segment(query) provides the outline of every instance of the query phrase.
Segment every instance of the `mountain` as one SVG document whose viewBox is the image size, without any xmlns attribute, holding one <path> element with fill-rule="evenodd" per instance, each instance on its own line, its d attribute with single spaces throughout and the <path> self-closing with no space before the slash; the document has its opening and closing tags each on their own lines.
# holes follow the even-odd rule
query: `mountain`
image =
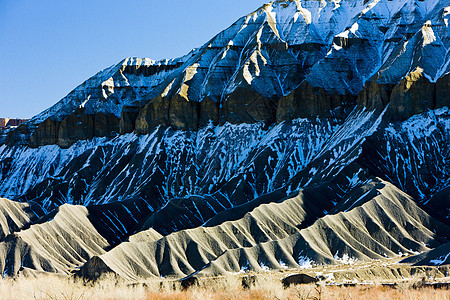
<svg viewBox="0 0 450 300">
<path fill-rule="evenodd" d="M 438 266 L 443 265 L 447 265 L 450 263 L 449 259 L 450 255 L 450 244 L 448 243 L 443 245 L 432 250 L 427 251 L 420 254 L 415 255 L 406 259 L 401 262 L 406 263 L 413 263 L 417 265 L 434 265 Z"/>
<path fill-rule="evenodd" d="M 130 280 L 152 276 L 217 275 L 246 269 L 259 271 L 263 268 L 297 268 L 319 264 L 337 264 L 345 261 L 377 259 L 432 249 L 448 242 L 450 210 L 450 37 L 449 32 L 450 0 L 298 0 L 294 1 L 274 1 L 243 17 L 202 46 L 179 58 L 157 61 L 145 58 L 128 58 L 94 75 L 53 106 L 17 127 L 0 130 L 0 197 L 4 197 L 0 218 L 3 234 L 0 238 L 0 265 L 5 275 L 14 275 L 20 272 L 56 272 L 68 275 L 75 270 L 89 278 L 108 270 Z"/>
</svg>

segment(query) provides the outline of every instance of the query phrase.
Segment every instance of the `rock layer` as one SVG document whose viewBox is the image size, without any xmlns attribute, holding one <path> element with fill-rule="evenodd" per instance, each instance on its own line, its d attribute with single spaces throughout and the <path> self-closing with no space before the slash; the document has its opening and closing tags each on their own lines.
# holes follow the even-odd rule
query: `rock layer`
<svg viewBox="0 0 450 300">
<path fill-rule="evenodd" d="M 16 119 L 4 118 L 0 118 L 0 129 L 8 127 L 16 127 L 28 121 L 30 119 Z"/>
</svg>

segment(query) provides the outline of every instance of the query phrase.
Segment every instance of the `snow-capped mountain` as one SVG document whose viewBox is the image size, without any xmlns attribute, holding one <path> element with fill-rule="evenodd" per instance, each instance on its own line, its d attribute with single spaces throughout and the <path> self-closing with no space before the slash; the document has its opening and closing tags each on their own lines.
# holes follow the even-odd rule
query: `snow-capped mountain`
<svg viewBox="0 0 450 300">
<path fill-rule="evenodd" d="M 287 95 L 304 81 L 315 87 L 324 88 L 329 94 L 356 95 L 363 89 L 365 82 L 375 75 L 380 84 L 396 84 L 411 72 L 421 68 L 424 77 L 434 82 L 450 71 L 449 54 L 449 1 L 390 0 L 360 1 L 307 1 L 275 1 L 240 19 L 199 48 L 181 58 L 156 62 L 148 59 L 128 58 L 118 64 L 100 72 L 77 88 L 58 104 L 34 118 L 35 123 L 50 117 L 61 118 L 70 114 L 78 107 L 85 107 L 87 114 L 110 113 L 120 117 L 123 106 L 144 105 L 156 96 L 171 97 L 178 95 L 190 101 L 201 102 L 206 97 L 223 104 L 238 88 L 250 88 L 267 99 L 283 97 Z"/>
<path fill-rule="evenodd" d="M 88 262 L 83 271 L 89 274 L 111 270 L 134 280 L 142 275 L 186 276 L 204 269 L 203 273 L 218 274 L 234 269 L 224 261 L 239 260 L 239 266 L 259 270 L 251 255 L 242 249 L 247 247 L 270 258 L 274 254 L 260 244 L 266 242 L 291 254 L 282 258 L 298 268 L 301 262 L 340 263 L 338 252 L 360 259 L 378 258 L 380 254 L 391 256 L 400 251 L 424 251 L 446 242 L 449 236 L 450 130 L 450 41 L 449 28 L 450 0 L 298 0 L 294 1 L 274 1 L 243 17 L 202 46 L 179 58 L 159 61 L 131 57 L 94 75 L 53 106 L 16 128 L 0 130 L 0 196 L 28 204 L 4 201 L 4 219 L 22 221 L 5 221 L 0 245 L 6 254 L 0 264 L 6 274 L 16 274 L 22 268 L 65 273 Z M 166 259 L 183 261 L 186 267 L 180 271 L 173 265 L 161 272 L 165 260 L 158 260 L 156 269 L 138 269 L 140 274 L 129 273 L 131 266 L 116 264 L 132 247 L 143 258 L 158 245 L 187 245 L 186 228 L 212 228 L 208 240 L 213 240 L 230 224 L 250 232 L 236 244 L 226 242 L 213 251 L 198 239 L 209 260 L 186 262 L 176 254 L 168 253 Z M 348 236 L 354 234 L 338 225 L 350 218 L 370 233 L 364 246 L 355 245 L 352 238 L 343 238 L 339 243 L 316 247 L 307 235 L 324 233 L 337 228 Z M 61 245 L 55 242 L 47 254 L 36 250 L 40 229 L 93 242 L 79 247 L 64 260 L 53 257 Z M 88 226 L 92 234 L 78 233 L 61 225 L 68 220 Z M 382 242 L 368 220 L 383 220 L 376 226 L 383 234 Z M 423 232 L 406 236 L 412 224 Z M 396 210 L 391 207 L 402 207 L 396 215 L 385 215 Z M 389 222 L 395 222 L 401 233 L 395 231 Z M 296 214 L 283 213 L 288 208 Z"/>
<path fill-rule="evenodd" d="M 148 133 L 155 125 L 167 125 L 181 129 L 197 129 L 206 126 L 211 119 L 215 124 L 281 121 L 298 117 L 299 109 L 303 117 L 313 117 L 346 105 L 352 106 L 367 83 L 375 81 L 389 95 L 394 87 L 411 73 L 408 88 L 427 83 L 432 91 L 436 84 L 449 88 L 446 80 L 440 79 L 450 72 L 449 55 L 449 1 L 392 0 L 356 1 L 275 1 L 242 18 L 199 48 L 180 58 L 169 60 L 155 61 L 148 59 L 128 58 L 115 65 L 100 72 L 85 82 L 52 107 L 33 118 L 28 128 L 11 136 L 8 141 L 26 143 L 30 140 L 32 146 L 60 143 L 64 148 L 81 139 L 108 135 L 111 131 Z M 399 117 L 404 118 L 434 107 L 432 92 L 419 105 L 411 106 L 410 111 L 403 111 L 402 92 L 380 104 L 393 103 L 391 109 L 398 112 Z M 88 130 L 77 129 L 70 135 L 66 130 L 74 121 L 80 113 L 88 115 L 83 122 L 88 124 Z M 306 106 L 296 110 L 296 105 Z M 35 129 L 40 123 L 42 130 Z"/>
</svg>

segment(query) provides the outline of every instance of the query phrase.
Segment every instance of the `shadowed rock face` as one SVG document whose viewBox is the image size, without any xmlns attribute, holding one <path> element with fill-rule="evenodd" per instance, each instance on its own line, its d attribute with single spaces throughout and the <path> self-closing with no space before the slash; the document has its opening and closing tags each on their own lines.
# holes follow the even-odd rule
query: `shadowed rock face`
<svg viewBox="0 0 450 300">
<path fill-rule="evenodd" d="M 119 133 L 122 134 L 130 133 L 134 131 L 135 129 L 135 125 L 139 112 L 139 108 L 137 107 L 130 107 L 124 106 L 122 110 L 122 111 L 119 123 Z"/>
<path fill-rule="evenodd" d="M 59 145 L 66 148 L 78 140 L 85 139 L 92 139 L 94 134 L 94 119 L 85 114 L 83 110 L 81 110 L 70 115 L 61 121 L 58 127 L 58 138 L 57 140 Z"/>
<path fill-rule="evenodd" d="M 218 103 L 206 97 L 200 102 L 191 101 L 185 98 L 180 95 L 176 95 L 171 98 L 163 97 L 158 97 L 153 99 L 140 111 L 136 121 L 136 132 L 140 134 L 145 134 L 150 132 L 158 125 L 169 126 L 179 130 L 197 130 L 204 127 L 211 122 L 214 124 L 224 124 L 227 122 L 234 124 L 263 122 L 269 125 L 274 123 L 276 108 L 276 102 L 265 98 L 250 87 L 246 88 L 240 88 L 228 96 L 227 99 L 220 108 Z"/>
<path fill-rule="evenodd" d="M 377 82 L 374 77 L 373 81 L 368 81 L 365 86 L 363 90 L 359 93 L 357 101 L 359 105 L 366 107 L 370 109 L 382 109 L 389 104 L 393 86 L 391 85 L 381 84 Z"/>
<path fill-rule="evenodd" d="M 233 124 L 262 122 L 269 125 L 275 122 L 276 106 L 276 102 L 266 98 L 249 87 L 240 87 L 232 93 L 228 95 L 220 110 L 220 123 L 223 124 L 229 122 Z"/>
<path fill-rule="evenodd" d="M 198 119 L 198 124 L 200 129 L 205 127 L 212 122 L 213 125 L 217 125 L 219 124 L 220 114 L 219 116 L 220 107 L 219 103 L 215 101 L 208 97 L 205 97 L 200 103 Z"/>
<path fill-rule="evenodd" d="M 33 131 L 33 126 L 31 126 L 27 123 L 25 123 L 18 126 L 18 127 L 11 130 L 6 130 L 0 131 L 0 136 L 3 135 L 2 139 L 6 145 L 29 145 L 30 141 L 30 137 L 32 134 L 34 130 Z"/>
<path fill-rule="evenodd" d="M 439 108 L 450 105 L 450 74 L 447 75 L 441 78 L 436 82 L 435 91 L 435 108 Z"/>
<path fill-rule="evenodd" d="M 198 130 L 198 109 L 199 103 L 191 101 L 179 95 L 175 95 L 173 98 L 160 97 L 160 96 L 150 101 L 139 113 L 136 120 L 136 132 L 140 134 L 146 134 L 158 126 L 172 127 L 179 130 Z"/>
<path fill-rule="evenodd" d="M 29 127 L 19 128 L 9 134 L 9 145 L 23 141 L 22 135 L 28 136 L 32 132 L 29 143 L 31 147 L 56 144 L 65 148 L 80 140 L 109 136 L 114 133 L 126 134 L 135 131 L 139 134 L 147 134 L 158 126 L 172 127 L 178 130 L 197 130 L 206 126 L 211 122 L 216 124 L 229 122 L 233 124 L 262 122 L 267 125 L 300 118 L 332 117 L 345 118 L 345 111 L 358 104 L 371 109 L 383 109 L 389 104 L 387 116 L 390 120 L 405 120 L 416 114 L 446 106 L 450 103 L 450 75 L 443 76 L 435 83 L 429 81 L 419 69 L 411 73 L 396 85 L 378 83 L 375 79 L 368 81 L 358 96 L 330 94 L 322 88 L 304 82 L 290 93 L 278 99 L 267 99 L 250 87 L 242 87 L 237 89 L 227 97 L 222 105 L 206 96 L 201 102 L 190 101 L 178 94 L 170 98 L 159 96 L 149 101 L 149 103 L 140 109 L 136 107 L 123 107 L 120 119 L 111 114 L 99 113 L 95 115 L 88 115 L 84 109 L 79 109 L 59 122 L 47 117 L 34 131 Z"/>
<path fill-rule="evenodd" d="M 345 113 L 355 106 L 358 94 L 358 103 L 369 108 L 383 108 L 390 104 L 388 116 L 394 120 L 404 120 L 416 114 L 448 105 L 448 84 L 449 14 L 445 2 L 432 0 L 428 1 L 409 0 L 387 1 L 342 0 L 338 5 L 333 1 L 275 1 L 240 19 L 202 46 L 179 58 L 168 60 L 155 61 L 148 59 L 128 58 L 90 78 L 55 105 L 32 119 L 26 128 L 17 128 L 14 133 L 0 134 L 0 143 L 29 144 L 31 135 L 35 135 L 31 142 L 32 146 L 56 144 L 66 147 L 81 139 L 108 135 L 113 132 L 146 134 L 157 126 L 170 126 L 179 130 L 198 130 L 210 123 L 222 125 L 227 122 L 234 124 L 262 122 L 269 126 L 274 123 L 297 118 L 335 117 L 346 119 Z M 41 126 L 48 118 L 59 123 L 55 139 L 50 121 Z M 51 132 L 33 134 L 35 130 Z M 69 135 L 67 127 L 73 127 Z M 82 106 L 85 113 L 78 112 Z"/>
<path fill-rule="evenodd" d="M 411 73 L 393 88 L 390 100 L 391 106 L 390 111 L 394 119 L 405 120 L 415 114 L 423 113 L 427 110 L 436 108 L 436 84 L 432 83 L 424 77 L 423 73 L 419 71 L 416 71 Z M 447 94 L 447 101 L 443 101 L 448 103 L 450 98 Z M 445 81 L 449 81 L 447 77 Z"/>
<path fill-rule="evenodd" d="M 91 259 L 84 265 L 85 267 L 78 272 L 76 273 L 76 277 L 80 277 L 84 279 L 93 280 L 98 279 L 101 275 L 108 274 L 114 274 L 114 273 L 99 257 L 95 256 Z"/>
<path fill-rule="evenodd" d="M 417 114 L 450 105 L 450 75 L 446 75 L 441 78 L 435 83 L 426 78 L 420 69 L 411 73 L 403 79 L 396 85 L 378 83 L 375 79 L 367 83 L 365 87 L 358 95 L 358 104 L 373 109 L 386 107 L 389 103 L 389 109 L 387 113 L 390 120 L 405 120 Z"/>
<path fill-rule="evenodd" d="M 283 97 L 279 100 L 276 114 L 277 118 L 276 117 L 277 122 L 281 122 L 298 118 L 313 118 L 317 116 L 322 117 L 335 117 L 333 111 L 339 108 L 354 106 L 356 102 L 355 100 L 355 96 L 351 95 L 346 96 L 344 95 L 331 95 L 322 88 L 311 86 L 308 82 L 303 82 L 302 84 L 288 95 Z"/>
<path fill-rule="evenodd" d="M 59 123 L 58 121 L 54 121 L 50 118 L 47 118 L 44 122 L 40 123 L 30 139 L 30 146 L 35 147 L 44 145 L 48 145 L 57 144 L 58 140 Z"/>
<path fill-rule="evenodd" d="M 119 119 L 115 116 L 110 114 L 108 116 L 101 112 L 95 115 L 87 115 L 84 109 L 79 109 L 73 114 L 65 118 L 61 121 L 55 121 L 50 118 L 39 124 L 37 128 L 30 137 L 30 147 L 37 147 L 45 145 L 51 145 L 56 144 L 64 148 L 67 148 L 76 142 L 80 140 L 92 139 L 94 137 L 104 137 L 119 132 Z"/>
<path fill-rule="evenodd" d="M 151 101 L 140 110 L 136 120 L 136 124 L 135 128 L 137 133 L 141 134 L 149 132 L 151 128 L 161 125 L 168 126 L 169 124 L 169 99 L 159 96 Z"/>
<path fill-rule="evenodd" d="M 30 119 L 16 119 L 4 118 L 0 118 L 0 129 L 7 127 L 14 126 L 12 127 L 18 126 L 28 121 Z"/>
</svg>

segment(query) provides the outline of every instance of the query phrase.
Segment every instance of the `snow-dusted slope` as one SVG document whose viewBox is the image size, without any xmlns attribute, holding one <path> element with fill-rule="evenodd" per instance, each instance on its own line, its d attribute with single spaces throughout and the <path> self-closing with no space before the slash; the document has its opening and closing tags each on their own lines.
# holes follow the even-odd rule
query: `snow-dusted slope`
<svg viewBox="0 0 450 300">
<path fill-rule="evenodd" d="M 298 0 L 293 1 L 274 1 L 243 17 L 202 46 L 183 57 L 171 60 L 155 61 L 148 59 L 128 58 L 115 65 L 100 72 L 78 87 L 56 105 L 33 118 L 33 123 L 39 123 L 49 117 L 60 119 L 72 113 L 79 107 L 85 107 L 87 114 L 110 113 L 120 117 L 123 106 L 142 105 L 159 95 L 170 97 L 177 94 L 191 101 L 200 101 L 207 97 L 222 103 L 239 87 L 250 87 L 263 96 L 269 98 L 287 95 L 303 81 L 332 93 L 347 94 L 357 94 L 368 79 L 378 73 L 379 82 L 395 84 L 412 71 L 421 68 L 428 79 L 435 81 L 450 71 L 449 61 L 450 45 L 448 22 L 450 7 L 449 0 L 369 0 Z"/>
<path fill-rule="evenodd" d="M 92 114 L 100 112 L 113 114 L 119 117 L 124 105 L 129 106 L 137 105 L 141 101 L 141 97 L 163 82 L 166 76 L 178 68 L 183 62 L 185 58 L 181 58 L 168 60 L 156 61 L 146 58 L 127 58 L 115 65 L 101 71 L 76 88 L 64 98 L 55 105 L 32 118 L 31 122 L 35 123 L 39 123 L 50 117 L 56 119 L 60 119 L 74 112 L 74 110 L 81 107 L 86 109 L 87 113 Z"/>
<path fill-rule="evenodd" d="M 321 172 L 320 177 L 336 173 L 347 163 L 335 164 L 341 158 L 364 138 L 376 130 L 381 118 L 379 113 L 356 109 L 343 124 L 332 120 L 317 120 L 312 122 L 304 118 L 279 124 L 265 130 L 262 124 L 227 125 L 216 127 L 211 125 L 197 132 L 178 131 L 159 127 L 147 135 L 126 134 L 112 139 L 102 138 L 78 142 L 66 150 L 54 145 L 34 149 L 23 146 L 0 146 L 0 161 L 4 163 L 0 177 L 0 194 L 13 199 L 21 198 L 25 200 L 38 199 L 47 208 L 54 207 L 55 203 L 66 203 L 87 205 L 142 198 L 151 200 L 156 208 L 174 197 L 213 194 L 225 186 L 226 190 L 221 192 L 236 203 L 243 203 L 262 194 L 274 191 L 287 183 L 316 159 L 322 158 L 310 172 L 311 177 Z M 296 190 L 298 183 L 291 183 L 287 189 Z"/>
<path fill-rule="evenodd" d="M 450 138 L 450 115 L 449 108 L 446 107 L 441 109 L 429 112 L 419 116 L 415 116 L 406 121 L 399 124 L 391 124 L 378 133 L 371 142 L 374 142 L 381 146 L 373 148 L 367 156 L 374 162 L 371 166 L 373 170 L 378 169 L 380 174 L 384 174 L 392 182 L 401 188 L 408 191 L 418 199 L 426 199 L 433 194 L 449 185 L 450 171 L 450 150 L 448 142 Z M 378 150 L 375 154 L 373 149 Z"/>
<path fill-rule="evenodd" d="M 111 138 L 98 138 L 88 141 L 80 141 L 65 150 L 53 144 L 35 149 L 24 146 L 0 146 L 0 192 L 2 196 L 23 201 L 37 201 L 45 210 L 50 210 L 64 203 L 88 205 L 127 201 L 146 208 L 149 213 L 155 212 L 169 203 L 168 211 L 177 211 L 168 217 L 174 219 L 176 224 L 163 227 L 165 232 L 201 225 L 222 211 L 268 196 L 269 201 L 277 201 L 299 188 L 320 184 L 339 178 L 339 194 L 343 196 L 372 175 L 378 176 L 393 183 L 427 205 L 428 200 L 448 187 L 450 176 L 448 172 L 449 112 L 446 108 L 413 117 L 405 122 L 395 122 L 386 126 L 383 120 L 385 113 L 356 108 L 343 122 L 327 119 L 286 121 L 265 130 L 262 123 L 218 126 L 211 125 L 197 132 L 158 127 L 152 133 L 145 135 L 128 134 Z M 433 201 L 428 203 L 433 211 L 440 206 Z M 179 212 L 183 216 L 175 217 Z"/>
</svg>

